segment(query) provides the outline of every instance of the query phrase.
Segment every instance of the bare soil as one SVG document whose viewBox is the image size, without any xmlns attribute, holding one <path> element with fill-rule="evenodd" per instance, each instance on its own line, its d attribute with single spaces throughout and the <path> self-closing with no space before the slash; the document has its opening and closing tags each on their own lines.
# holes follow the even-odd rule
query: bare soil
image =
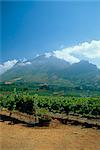
<svg viewBox="0 0 100 150">
<path fill-rule="evenodd" d="M 100 130 L 98 130 L 90 128 L 83 128 L 80 126 L 63 125 L 57 122 L 53 122 L 50 127 L 25 127 L 25 125 L 21 124 L 9 125 L 7 121 L 3 122 L 0 122 L 0 140 L 1 150 L 100 150 Z"/>
</svg>

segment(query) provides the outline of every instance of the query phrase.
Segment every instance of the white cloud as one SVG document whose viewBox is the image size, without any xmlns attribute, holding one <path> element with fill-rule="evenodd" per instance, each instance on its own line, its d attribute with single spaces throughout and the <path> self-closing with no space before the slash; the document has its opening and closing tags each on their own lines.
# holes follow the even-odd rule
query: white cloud
<svg viewBox="0 0 100 150">
<path fill-rule="evenodd" d="M 26 62 L 28 60 L 25 58 L 21 59 L 18 60 L 21 62 Z"/>
<path fill-rule="evenodd" d="M 22 62 L 18 65 L 23 66 L 30 65 L 32 63 L 30 62 L 26 61 L 28 62 Z"/>
<path fill-rule="evenodd" d="M 52 53 L 48 52 L 50 53 L 45 53 L 45 57 L 48 58 L 52 56 Z"/>
<path fill-rule="evenodd" d="M 3 64 L 0 64 L 0 74 L 2 74 L 6 71 L 12 68 L 12 67 L 19 61 L 15 59 L 13 60 L 4 62 Z M 23 66 L 32 64 L 30 63 L 32 62 L 27 61 L 26 63 L 26 59 L 23 59 L 25 60 L 21 60 L 23 61 L 17 65 Z"/>
<path fill-rule="evenodd" d="M 63 59 L 71 63 L 75 63 L 78 62 L 83 59 L 95 64 L 100 68 L 100 40 L 96 41 L 97 40 L 93 40 L 90 42 L 84 42 L 74 46 L 65 48 L 61 50 L 59 50 L 53 51 L 53 55 L 61 59 Z"/>
<path fill-rule="evenodd" d="M 10 61 L 9 60 L 5 62 L 2 64 L 0 64 L 0 74 L 1 74 L 13 67 L 18 61 L 15 59 Z"/>
<path fill-rule="evenodd" d="M 58 58 L 63 59 L 71 63 L 79 62 L 80 60 L 72 55 L 67 51 L 65 50 L 67 49 L 65 49 L 61 50 L 60 51 L 58 50 L 53 52 L 53 56 L 57 57 Z"/>
<path fill-rule="evenodd" d="M 26 62 L 27 60 L 25 57 L 22 61 L 22 62 Z"/>
<path fill-rule="evenodd" d="M 30 65 L 32 63 L 30 62 L 26 62 L 26 65 Z"/>
<path fill-rule="evenodd" d="M 87 60 L 92 63 L 96 65 L 97 65 L 98 68 L 100 68 L 100 40 L 96 41 L 97 40 L 93 40 L 90 42 L 84 42 L 77 45 L 71 47 L 63 48 L 60 50 L 56 50 L 52 52 L 46 53 L 45 52 L 45 57 L 48 58 L 52 56 L 54 56 L 58 58 L 63 59 L 71 63 L 71 64 L 73 63 L 80 62 L 78 61 L 85 59 L 83 60 Z M 1 74 L 10 69 L 18 62 L 15 58 L 14 60 L 9 61 L 8 59 L 8 61 L 3 63 L 4 64 L 0 64 L 0 74 Z M 32 63 L 26 60 L 27 59 L 23 59 L 19 65 L 23 66 L 28 65 L 29 65 Z"/>
</svg>

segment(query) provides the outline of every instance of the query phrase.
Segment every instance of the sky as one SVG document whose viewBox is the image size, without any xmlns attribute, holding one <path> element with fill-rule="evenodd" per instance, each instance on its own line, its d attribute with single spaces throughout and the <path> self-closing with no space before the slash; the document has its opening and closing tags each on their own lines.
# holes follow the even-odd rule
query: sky
<svg viewBox="0 0 100 150">
<path fill-rule="evenodd" d="M 71 63 L 77 62 L 81 59 L 85 58 L 95 63 L 100 67 L 100 60 L 99 62 L 100 56 L 100 1 L 88 1 L 88 2 L 76 1 L 72 1 L 44 1 L 4 1 L 0 2 L 1 11 L 0 14 L 1 18 L 0 23 L 1 38 L 0 49 L 1 55 L 0 59 L 1 63 L 13 61 L 16 62 L 15 60 L 27 58 L 26 59 L 34 58 L 37 55 L 54 52 L 52 54 L 60 58 L 68 59 Z M 96 53 L 95 58 L 93 55 Z M 78 45 L 78 50 L 76 49 Z"/>
</svg>

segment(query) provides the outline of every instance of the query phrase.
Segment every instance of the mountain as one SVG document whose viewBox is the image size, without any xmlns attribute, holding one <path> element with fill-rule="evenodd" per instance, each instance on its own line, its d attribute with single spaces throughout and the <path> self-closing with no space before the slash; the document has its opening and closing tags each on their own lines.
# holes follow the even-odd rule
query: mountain
<svg viewBox="0 0 100 150">
<path fill-rule="evenodd" d="M 59 59 L 53 56 L 50 56 L 48 57 L 44 55 L 42 55 L 27 61 L 19 61 L 10 69 L 1 75 L 1 78 L 2 82 L 10 81 L 11 82 L 16 82 L 17 80 L 25 82 L 33 82 L 46 83 L 53 84 L 64 85 L 70 87 L 76 87 L 82 85 L 87 86 L 100 86 L 100 71 L 95 65 L 83 60 L 77 63 L 71 64 L 68 62 L 61 59 Z"/>
<path fill-rule="evenodd" d="M 49 80 L 47 79 L 51 77 L 51 76 L 60 74 L 61 71 L 65 69 L 69 66 L 71 65 L 67 62 L 63 60 L 57 58 L 53 56 L 49 57 L 44 56 L 46 55 L 42 55 L 40 56 L 35 58 L 31 60 L 26 61 L 22 62 L 24 61 L 19 61 L 10 69 L 3 74 L 1 76 L 2 81 L 7 81 L 12 80 L 16 78 L 20 78 L 27 82 L 30 81 L 42 82 L 43 80 L 43 82 Z"/>
</svg>

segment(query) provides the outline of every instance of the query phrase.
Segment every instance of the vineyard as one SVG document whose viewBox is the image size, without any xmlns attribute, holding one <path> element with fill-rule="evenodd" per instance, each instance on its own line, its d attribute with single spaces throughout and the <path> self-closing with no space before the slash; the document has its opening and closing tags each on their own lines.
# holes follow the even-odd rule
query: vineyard
<svg viewBox="0 0 100 150">
<path fill-rule="evenodd" d="M 12 149 L 18 150 L 20 146 L 22 150 L 30 149 L 34 149 L 34 144 L 36 150 L 46 150 L 47 148 L 51 150 L 74 149 L 72 150 L 81 149 L 79 148 L 84 149 L 84 146 L 85 147 L 90 150 L 95 150 L 93 149 L 99 150 L 100 148 L 100 144 L 99 140 L 100 134 L 99 130 L 100 128 L 100 97 L 92 98 L 87 97 L 87 98 L 70 97 L 56 96 L 40 96 L 36 94 L 35 95 L 31 95 L 28 93 L 16 93 L 16 90 L 14 93 L 6 95 L 1 95 L 0 98 L 0 107 L 2 111 L 0 111 L 1 121 L 0 120 L 0 125 L 2 133 L 1 144 L 2 142 L 2 149 L 4 150 L 8 149 L 9 150 L 14 150 Z M 38 124 L 34 124 L 34 123 L 39 120 Z M 47 116 L 45 117 L 43 119 L 43 116 Z M 64 117 L 61 116 L 66 116 Z M 37 120 L 34 119 L 39 119 Z"/>
<path fill-rule="evenodd" d="M 12 110 L 12 111 L 16 110 L 20 112 L 26 113 L 30 115 L 34 114 L 39 116 L 40 115 L 48 114 L 52 113 L 57 114 L 55 113 L 63 114 L 67 114 L 65 115 L 71 114 L 75 114 L 84 116 L 89 117 L 100 117 L 100 97 L 93 98 L 89 97 L 85 98 L 69 97 L 65 97 L 61 96 L 62 97 L 54 96 L 38 96 L 37 94 L 31 95 L 28 93 L 13 93 L 9 95 L 4 95 L 0 96 L 0 105 L 1 109 L 4 108 L 9 109 L 7 110 Z"/>
</svg>

